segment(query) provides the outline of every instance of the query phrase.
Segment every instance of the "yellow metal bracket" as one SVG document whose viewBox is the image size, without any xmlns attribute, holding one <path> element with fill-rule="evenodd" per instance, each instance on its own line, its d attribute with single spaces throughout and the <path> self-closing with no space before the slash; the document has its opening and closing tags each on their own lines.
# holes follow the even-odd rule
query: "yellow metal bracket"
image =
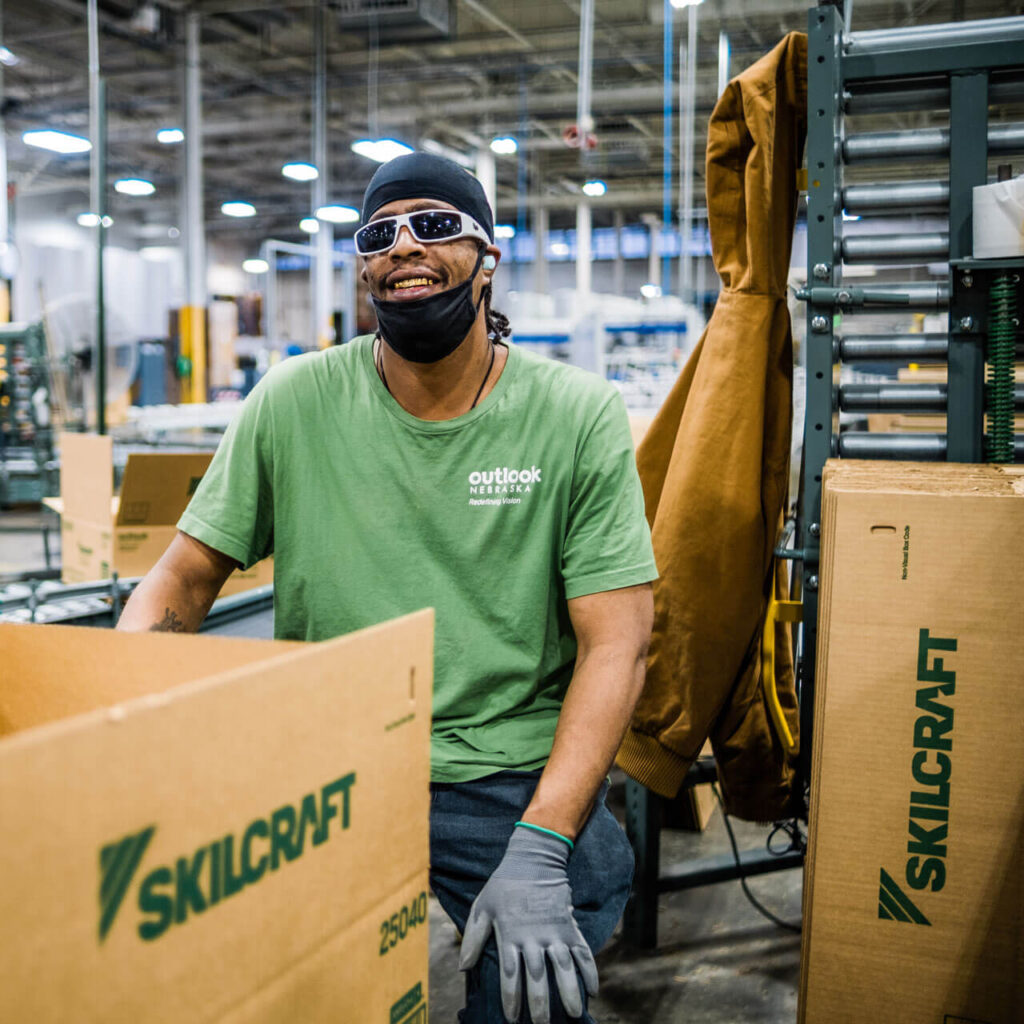
<svg viewBox="0 0 1024 1024">
<path fill-rule="evenodd" d="M 775 671 L 775 623 L 795 623 L 803 620 L 803 606 L 800 600 L 779 600 L 773 595 L 768 606 L 765 619 L 761 651 L 762 661 L 762 679 L 772 720 L 787 752 L 791 754 L 797 747 L 785 717 L 778 695 Z"/>
</svg>

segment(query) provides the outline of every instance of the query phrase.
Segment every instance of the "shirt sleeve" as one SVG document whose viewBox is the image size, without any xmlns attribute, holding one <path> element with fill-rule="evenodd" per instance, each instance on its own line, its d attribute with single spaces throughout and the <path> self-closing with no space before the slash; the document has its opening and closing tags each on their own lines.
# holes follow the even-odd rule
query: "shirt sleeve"
<svg viewBox="0 0 1024 1024">
<path fill-rule="evenodd" d="M 626 410 L 620 395 L 615 391 L 603 402 L 595 419 L 579 443 L 574 467 L 567 527 L 562 553 L 562 573 L 567 599 L 653 581 L 658 575 L 645 513 L 642 489 L 636 467 L 634 448 Z"/>
<path fill-rule="evenodd" d="M 273 423 L 266 377 L 248 396 L 230 424 L 207 471 L 177 525 L 178 529 L 239 562 L 245 569 L 273 553 L 274 496 L 273 491 Z"/>
</svg>

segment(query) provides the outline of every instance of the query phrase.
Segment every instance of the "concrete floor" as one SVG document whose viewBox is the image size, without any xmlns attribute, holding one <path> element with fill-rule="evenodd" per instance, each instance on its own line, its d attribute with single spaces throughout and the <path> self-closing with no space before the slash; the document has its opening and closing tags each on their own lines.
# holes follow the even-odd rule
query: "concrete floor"
<svg viewBox="0 0 1024 1024">
<path fill-rule="evenodd" d="M 737 881 L 662 895 L 659 900 L 659 943 L 655 951 L 641 952 L 626 948 L 619 931 L 597 958 L 602 988 L 590 1008 L 599 1024 L 793 1024 L 796 1018 L 800 936 L 779 928 L 760 915 L 746 899 Z M 455 1024 L 462 997 L 462 978 L 457 969 L 458 951 L 456 932 L 433 898 L 430 909 L 430 1018 L 433 1024 Z M 44 548 L 38 512 L 0 510 L 0 576 L 44 567 Z M 716 809 L 704 833 L 669 830 L 662 832 L 661 855 L 663 866 L 729 851 L 722 814 Z M 801 871 L 789 870 L 753 878 L 748 884 L 755 896 L 780 919 L 798 924 L 801 910 Z M 761 848 L 767 839 L 767 829 L 744 822 L 733 822 L 740 849 Z M 235 635 L 270 636 L 272 623 L 269 613 L 224 627 Z M 610 803 L 621 819 L 621 774 L 614 775 Z M 50 530 L 50 550 L 54 564 L 59 564 L 59 531 Z"/>
</svg>

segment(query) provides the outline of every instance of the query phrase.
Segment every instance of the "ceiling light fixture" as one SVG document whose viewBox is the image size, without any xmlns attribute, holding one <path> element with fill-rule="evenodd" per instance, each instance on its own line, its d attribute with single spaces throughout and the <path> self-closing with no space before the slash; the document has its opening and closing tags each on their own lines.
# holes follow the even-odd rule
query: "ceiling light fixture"
<svg viewBox="0 0 1024 1024">
<path fill-rule="evenodd" d="M 359 210 L 351 207 L 339 205 L 328 205 L 318 208 L 315 212 L 315 216 L 320 220 L 338 224 L 358 222 L 361 216 Z"/>
<path fill-rule="evenodd" d="M 604 195 L 607 191 L 607 186 L 605 182 L 600 180 L 590 180 L 583 184 L 582 190 L 587 196 L 596 197 Z"/>
<path fill-rule="evenodd" d="M 269 269 L 269 263 L 265 260 L 261 258 L 251 258 L 243 261 L 242 266 L 243 270 L 247 273 L 254 274 L 259 274 L 266 273 Z"/>
<path fill-rule="evenodd" d="M 184 132 L 179 128 L 164 128 L 157 131 L 156 137 L 158 142 L 162 144 L 175 144 L 184 141 Z"/>
<path fill-rule="evenodd" d="M 514 226 L 507 224 L 496 224 L 494 227 L 494 234 L 496 239 L 510 239 L 516 236 L 516 229 Z"/>
<path fill-rule="evenodd" d="M 670 0 L 671 6 L 678 9 L 685 8 L 691 6 L 699 6 L 704 0 Z"/>
<path fill-rule="evenodd" d="M 514 137 L 507 136 L 493 138 L 490 144 L 490 149 L 495 153 L 499 155 L 510 155 L 516 153 L 518 149 L 518 142 Z"/>
<path fill-rule="evenodd" d="M 351 148 L 353 152 L 380 163 L 384 163 L 398 156 L 405 155 L 413 152 L 413 148 L 395 139 L 386 138 L 377 140 L 365 139 L 358 140 L 352 143 Z"/>
<path fill-rule="evenodd" d="M 316 234 L 320 229 L 319 221 L 314 217 L 307 217 L 300 220 L 299 226 L 302 231 L 308 234 Z"/>
<path fill-rule="evenodd" d="M 152 182 L 144 179 L 134 178 L 119 179 L 114 184 L 115 191 L 121 194 L 138 197 L 152 195 L 155 191 L 155 187 Z"/>
<path fill-rule="evenodd" d="M 77 216 L 76 220 L 78 224 L 84 227 L 95 227 L 100 223 L 100 219 L 97 214 L 89 212 L 83 212 Z M 114 222 L 112 218 L 108 216 L 103 216 L 103 223 L 105 227 L 110 227 Z"/>
<path fill-rule="evenodd" d="M 296 181 L 305 182 L 316 180 L 319 176 L 319 171 L 313 164 L 306 162 L 291 162 L 282 166 L 281 171 L 282 175 L 288 178 Z"/>
<path fill-rule="evenodd" d="M 221 212 L 228 216 L 242 218 L 255 216 L 256 212 L 256 208 L 250 203 L 242 201 L 229 201 L 221 204 Z"/>
<path fill-rule="evenodd" d="M 91 142 L 85 138 L 60 131 L 48 130 L 32 130 L 23 133 L 22 140 L 27 145 L 48 150 L 62 154 L 78 154 L 90 151 L 92 147 Z"/>
</svg>

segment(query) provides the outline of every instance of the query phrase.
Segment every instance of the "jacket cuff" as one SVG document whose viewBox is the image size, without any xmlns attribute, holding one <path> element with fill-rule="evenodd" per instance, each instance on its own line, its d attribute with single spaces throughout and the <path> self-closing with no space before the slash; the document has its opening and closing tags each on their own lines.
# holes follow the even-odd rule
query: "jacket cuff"
<svg viewBox="0 0 1024 1024">
<path fill-rule="evenodd" d="M 662 745 L 656 737 L 628 730 L 616 757 L 616 763 L 627 775 L 657 794 L 671 799 L 676 796 L 694 759 L 684 757 Z"/>
</svg>

